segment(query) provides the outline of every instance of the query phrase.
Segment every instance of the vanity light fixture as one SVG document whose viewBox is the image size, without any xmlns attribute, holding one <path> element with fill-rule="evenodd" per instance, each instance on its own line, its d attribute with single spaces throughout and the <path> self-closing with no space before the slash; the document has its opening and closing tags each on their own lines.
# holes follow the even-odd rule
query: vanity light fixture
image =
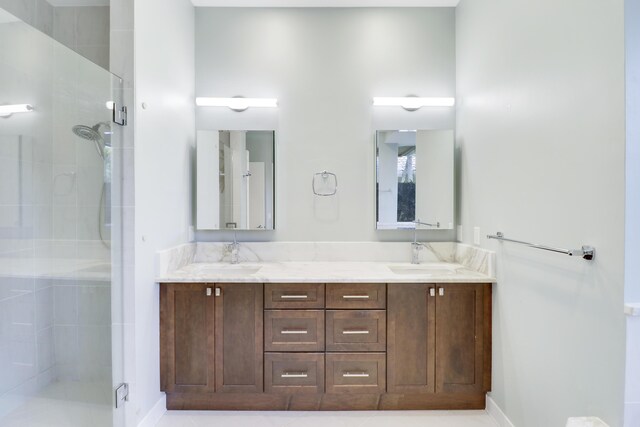
<svg viewBox="0 0 640 427">
<path fill-rule="evenodd" d="M 406 97 L 373 97 L 373 106 L 399 106 L 409 111 L 415 111 L 423 107 L 451 107 L 455 105 L 455 98 L 451 97 L 415 97 L 410 96 Z"/>
<path fill-rule="evenodd" d="M 196 105 L 203 107 L 227 107 L 234 111 L 241 112 L 251 107 L 264 108 L 276 108 L 278 105 L 278 100 L 275 98 L 250 98 L 238 97 L 226 98 L 204 97 L 196 97 Z"/>
<path fill-rule="evenodd" d="M 0 117 L 4 117 L 6 118 L 10 116 L 15 113 L 27 113 L 33 111 L 33 106 L 29 104 L 15 104 L 13 105 L 0 105 Z"/>
</svg>

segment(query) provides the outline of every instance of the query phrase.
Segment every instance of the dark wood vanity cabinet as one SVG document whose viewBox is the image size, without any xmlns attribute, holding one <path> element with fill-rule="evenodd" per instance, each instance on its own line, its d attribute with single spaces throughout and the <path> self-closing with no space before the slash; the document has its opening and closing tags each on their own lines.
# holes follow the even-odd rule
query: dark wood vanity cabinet
<svg viewBox="0 0 640 427">
<path fill-rule="evenodd" d="M 387 392 L 392 393 L 449 393 L 463 395 L 481 394 L 490 390 L 491 336 L 491 285 L 471 285 L 461 284 L 445 285 L 423 284 L 388 284 L 388 318 L 387 371 L 388 379 Z"/>
<path fill-rule="evenodd" d="M 207 296 L 212 293 L 212 286 L 204 284 L 163 284 L 160 288 L 160 318 L 161 390 L 170 393 L 215 392 L 215 299 Z"/>
<path fill-rule="evenodd" d="M 379 284 L 266 284 L 244 283 L 222 284 L 161 284 L 161 389 L 167 392 L 167 408 L 173 409 L 272 410 L 480 409 L 485 407 L 485 393 L 490 390 L 491 370 L 491 284 Z"/>
<path fill-rule="evenodd" d="M 238 393 L 259 393 L 263 391 L 263 285 L 251 283 L 229 284 L 179 284 L 162 284 L 160 297 L 161 389 L 169 393 Z"/>
</svg>

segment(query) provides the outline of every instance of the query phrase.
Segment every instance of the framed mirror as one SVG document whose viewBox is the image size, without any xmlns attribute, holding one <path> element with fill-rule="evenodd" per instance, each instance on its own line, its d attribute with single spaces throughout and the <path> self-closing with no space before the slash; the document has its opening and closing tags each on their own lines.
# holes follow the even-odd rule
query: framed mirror
<svg viewBox="0 0 640 427">
<path fill-rule="evenodd" d="M 197 189 L 196 193 L 197 229 L 202 230 L 274 230 L 275 184 L 275 130 L 208 130 L 197 132 Z"/>
<path fill-rule="evenodd" d="M 376 134 L 376 229 L 382 230 L 414 228 L 417 220 L 425 224 L 417 227 L 428 229 L 454 229 L 454 130 L 378 130 Z"/>
</svg>

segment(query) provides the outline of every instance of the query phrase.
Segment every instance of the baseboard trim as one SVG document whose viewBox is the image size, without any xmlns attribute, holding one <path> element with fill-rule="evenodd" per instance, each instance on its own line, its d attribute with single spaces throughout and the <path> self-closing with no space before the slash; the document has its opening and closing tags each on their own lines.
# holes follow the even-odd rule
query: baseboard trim
<svg viewBox="0 0 640 427">
<path fill-rule="evenodd" d="M 487 394 L 486 401 L 486 410 L 489 415 L 495 420 L 500 427 L 514 427 L 514 425 L 508 418 L 501 409 L 491 397 Z"/>
<path fill-rule="evenodd" d="M 163 395 L 152 408 L 143 419 L 139 422 L 138 427 L 155 427 L 162 417 L 166 412 L 166 395 Z"/>
</svg>

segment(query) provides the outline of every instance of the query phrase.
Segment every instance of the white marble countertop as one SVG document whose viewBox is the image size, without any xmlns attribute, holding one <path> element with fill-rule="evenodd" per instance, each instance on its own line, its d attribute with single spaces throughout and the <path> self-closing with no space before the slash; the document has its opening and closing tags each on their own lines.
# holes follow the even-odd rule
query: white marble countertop
<svg viewBox="0 0 640 427">
<path fill-rule="evenodd" d="M 327 262 L 310 261 L 306 262 L 250 262 L 237 264 L 210 262 L 190 263 L 156 278 L 158 283 L 236 283 L 249 282 L 272 283 L 491 283 L 496 282 L 495 278 L 468 268 L 458 263 L 440 262 L 428 262 L 416 265 L 408 263 L 388 262 Z"/>
</svg>

